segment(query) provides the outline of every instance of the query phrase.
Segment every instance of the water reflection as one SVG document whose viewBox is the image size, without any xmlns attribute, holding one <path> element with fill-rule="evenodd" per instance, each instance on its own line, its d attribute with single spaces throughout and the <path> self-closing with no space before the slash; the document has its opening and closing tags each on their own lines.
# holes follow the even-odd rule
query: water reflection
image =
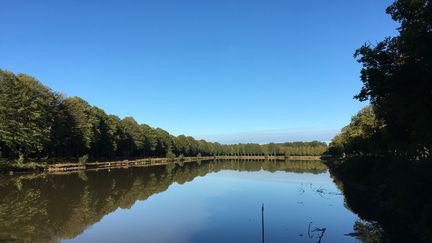
<svg viewBox="0 0 432 243">
<path fill-rule="evenodd" d="M 331 180 L 325 166 L 319 162 L 298 161 L 292 162 L 215 161 L 155 167 L 91 171 L 58 175 L 42 174 L 0 177 L 0 241 L 35 242 L 56 242 L 69 239 L 79 242 L 237 242 L 258 242 L 260 238 L 258 208 L 262 201 L 266 203 L 267 230 L 268 242 L 314 242 L 317 238 L 308 236 L 308 224 L 312 222 L 312 229 L 327 226 L 326 237 L 333 242 L 353 242 L 354 238 L 343 235 L 351 232 L 357 217 L 344 207 L 343 197 Z M 186 187 L 181 184 L 192 181 Z"/>
</svg>

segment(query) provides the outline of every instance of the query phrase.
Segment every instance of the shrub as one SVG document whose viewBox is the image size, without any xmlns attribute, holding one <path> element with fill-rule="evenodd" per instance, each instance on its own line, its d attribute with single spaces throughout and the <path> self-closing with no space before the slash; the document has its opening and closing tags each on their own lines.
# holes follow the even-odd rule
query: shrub
<svg viewBox="0 0 432 243">
<path fill-rule="evenodd" d="M 18 165 L 22 165 L 24 162 L 24 155 L 20 153 L 18 158 L 16 162 Z"/>
<path fill-rule="evenodd" d="M 87 163 L 89 157 L 88 154 L 86 154 L 80 157 L 79 158 L 79 164 L 83 164 Z"/>
<path fill-rule="evenodd" d="M 174 153 L 170 150 L 166 153 L 166 158 L 171 159 L 169 160 L 174 160 L 176 157 Z"/>
</svg>

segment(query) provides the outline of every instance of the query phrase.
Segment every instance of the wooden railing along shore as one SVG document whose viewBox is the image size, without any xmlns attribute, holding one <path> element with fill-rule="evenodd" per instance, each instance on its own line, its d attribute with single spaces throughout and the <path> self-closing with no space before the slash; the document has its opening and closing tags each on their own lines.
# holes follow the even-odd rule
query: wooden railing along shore
<svg viewBox="0 0 432 243">
<path fill-rule="evenodd" d="M 82 164 L 77 163 L 57 164 L 51 164 L 47 166 L 46 171 L 50 172 L 69 171 L 90 169 L 101 168 L 123 168 L 140 166 L 141 167 L 164 165 L 172 163 L 187 163 L 200 161 L 217 160 L 251 160 L 249 161 L 266 160 L 321 160 L 321 156 L 263 156 L 247 155 L 231 156 L 214 156 L 192 157 L 185 157 L 181 159 L 177 158 L 176 159 L 166 158 L 149 158 L 133 160 L 112 161 L 108 162 L 94 162 Z"/>
</svg>

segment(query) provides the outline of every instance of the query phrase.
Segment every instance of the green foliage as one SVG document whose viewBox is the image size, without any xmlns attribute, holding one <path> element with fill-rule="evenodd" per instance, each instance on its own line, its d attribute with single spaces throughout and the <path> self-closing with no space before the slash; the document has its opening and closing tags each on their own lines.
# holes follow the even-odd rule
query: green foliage
<svg viewBox="0 0 432 243">
<path fill-rule="evenodd" d="M 370 100 L 378 118 L 383 120 L 386 125 L 385 131 L 387 137 L 385 142 L 390 148 L 393 154 L 415 158 L 423 158 L 430 157 L 432 152 L 432 130 L 430 126 L 432 122 L 432 97 L 431 93 L 432 85 L 432 5 L 431 0 L 397 0 L 387 10 L 394 20 L 400 22 L 399 36 L 388 38 L 374 46 L 366 44 L 357 50 L 355 55 L 363 66 L 361 73 L 361 79 L 363 86 L 356 98 L 362 101 Z"/>
<path fill-rule="evenodd" d="M 181 154 L 177 157 L 178 161 L 179 161 L 183 162 L 185 159 L 183 154 Z"/>
<path fill-rule="evenodd" d="M 354 97 L 361 101 L 369 100 L 372 105 L 358 113 L 347 127 L 343 128 L 341 134 L 335 137 L 329 147 L 329 153 L 336 155 L 385 155 L 403 157 L 410 159 L 423 159 L 430 158 L 432 154 L 432 130 L 430 126 L 432 122 L 432 112 L 430 112 L 432 105 L 432 44 L 432 10 L 431 1 L 421 0 L 416 1 L 408 0 L 397 0 L 387 10 L 394 20 L 400 22 L 399 36 L 387 38 L 374 46 L 365 44 L 355 52 L 355 56 L 362 65 L 361 78 L 363 85 L 359 94 Z"/>
<path fill-rule="evenodd" d="M 19 165 L 22 165 L 24 163 L 25 159 L 23 154 L 19 154 L 19 156 L 17 160 L 16 159 L 16 163 Z"/>
<path fill-rule="evenodd" d="M 169 156 L 175 158 L 175 153 L 187 156 L 232 155 L 260 155 L 264 154 L 281 155 L 321 155 L 326 149 L 326 144 L 318 141 L 308 142 L 276 143 L 262 145 L 254 143 L 225 145 L 208 142 L 204 140 L 196 140 L 192 137 L 183 135 L 175 136 L 160 128 L 154 128 L 144 124 L 139 124 L 133 117 L 126 117 L 122 119 L 116 116 L 107 114 L 101 109 L 92 105 L 78 97 L 65 98 L 46 87 L 32 77 L 21 74 L 16 75 L 10 72 L 0 70 L 0 149 L 2 158 L 15 161 L 21 153 L 25 159 L 56 158 L 69 160 L 76 160 L 80 163 L 89 160 L 133 158 Z"/>
<path fill-rule="evenodd" d="M 432 111 L 432 0 L 396 0 L 387 10 L 394 20 L 400 22 L 399 36 L 385 39 L 374 46 L 366 44 L 356 51 L 355 56 L 362 65 L 361 76 L 363 86 L 355 98 L 361 101 L 370 101 L 371 105 L 360 111 L 330 144 L 328 153 L 347 158 L 337 161 L 329 161 L 331 171 L 335 178 L 342 181 L 343 187 L 348 205 L 362 218 L 376 220 L 383 226 L 385 234 L 394 242 L 429 242 L 432 237 L 430 217 L 432 213 L 431 190 L 427 185 L 431 185 L 432 135 Z M 378 231 L 370 225 L 356 224 L 356 231 L 362 233 L 359 238 L 368 242 L 382 242 Z"/>
<path fill-rule="evenodd" d="M 53 108 L 56 102 L 56 96 L 51 90 L 42 84 L 33 77 L 21 74 L 15 75 L 13 73 L 0 70 L 0 142 L 1 149 L 4 153 L 3 156 L 16 158 L 20 152 L 26 157 L 41 153 L 50 141 L 53 123 Z"/>
<path fill-rule="evenodd" d="M 154 152 L 154 155 L 158 156 L 162 155 L 167 151 L 171 151 L 172 149 L 172 145 L 173 141 L 172 140 L 172 136 L 166 131 L 160 128 L 155 128 L 154 131 L 155 136 L 156 144 Z"/>
<path fill-rule="evenodd" d="M 86 153 L 86 155 L 84 155 L 79 158 L 79 163 L 85 165 L 83 164 L 87 163 L 89 157 Z"/>
<path fill-rule="evenodd" d="M 177 157 L 176 156 L 170 149 L 166 154 L 166 158 L 171 159 L 169 160 L 173 160 Z"/>
<path fill-rule="evenodd" d="M 126 154 L 130 156 L 135 155 L 137 155 L 138 151 L 143 149 L 144 144 L 144 139 L 142 135 L 142 129 L 139 125 L 135 120 L 134 118 L 130 117 L 125 117 L 125 118 L 121 120 L 121 123 L 124 128 L 130 139 L 127 150 Z"/>
<path fill-rule="evenodd" d="M 354 116 L 351 118 L 351 123 L 342 129 L 341 133 L 334 137 L 328 148 L 328 153 L 338 157 L 360 155 L 376 155 L 387 151 L 386 145 L 381 142 L 382 136 L 382 131 L 385 127 L 382 121 L 377 119 L 371 106 L 369 106 L 364 108 Z"/>
</svg>

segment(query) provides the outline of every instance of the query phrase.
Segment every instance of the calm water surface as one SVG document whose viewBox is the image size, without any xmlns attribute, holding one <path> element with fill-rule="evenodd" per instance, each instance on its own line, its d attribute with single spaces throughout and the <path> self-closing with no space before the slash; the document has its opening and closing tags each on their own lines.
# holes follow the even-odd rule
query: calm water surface
<svg viewBox="0 0 432 243">
<path fill-rule="evenodd" d="M 334 183 L 325 166 L 319 162 L 292 162 L 215 161 L 180 165 L 173 165 L 148 168 L 134 168 L 91 171 L 58 175 L 39 174 L 14 176 L 4 175 L 0 177 L 0 242 L 175 242 L 261 242 L 261 204 L 265 204 L 265 243 L 285 242 L 316 242 L 321 233 L 312 231 L 317 228 L 327 228 L 321 242 L 359 242 L 355 238 L 344 234 L 353 232 L 353 227 L 358 217 L 345 207 L 343 195 Z"/>
</svg>

